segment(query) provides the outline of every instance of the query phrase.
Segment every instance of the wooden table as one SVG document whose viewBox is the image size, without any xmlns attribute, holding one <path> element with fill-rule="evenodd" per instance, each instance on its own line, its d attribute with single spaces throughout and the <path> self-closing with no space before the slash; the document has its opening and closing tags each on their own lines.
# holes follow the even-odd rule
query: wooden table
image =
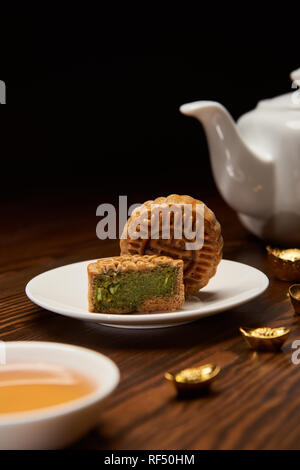
<svg viewBox="0 0 300 470">
<path fill-rule="evenodd" d="M 294 316 L 287 294 L 288 284 L 274 279 L 268 267 L 264 245 L 245 231 L 234 212 L 229 209 L 217 194 L 206 197 L 206 202 L 216 213 L 223 227 L 225 243 L 224 258 L 239 261 L 260 269 L 270 276 L 270 286 L 264 294 L 245 305 L 209 318 L 182 326 L 151 330 L 124 330 L 71 319 L 48 312 L 36 306 L 27 299 L 24 292 L 25 284 L 34 276 L 46 270 L 72 262 L 118 254 L 118 240 L 100 241 L 96 238 L 96 206 L 103 201 L 95 196 L 75 199 L 64 194 L 53 196 L 33 196 L 20 201 L 8 202 L 1 208 L 0 260 L 0 340 L 40 340 L 64 342 L 91 348 L 107 355 L 115 361 L 121 372 L 121 383 L 107 402 L 105 408 L 99 417 L 99 426 L 72 447 L 78 449 L 300 449 L 300 367 L 291 362 L 291 343 L 300 337 L 300 319 Z M 192 400 L 179 400 L 163 377 L 164 372 L 215 361 L 224 368 L 210 395 Z M 238 331 L 238 326 L 287 325 L 293 328 L 290 337 L 280 353 L 256 353 L 248 349 Z"/>
</svg>

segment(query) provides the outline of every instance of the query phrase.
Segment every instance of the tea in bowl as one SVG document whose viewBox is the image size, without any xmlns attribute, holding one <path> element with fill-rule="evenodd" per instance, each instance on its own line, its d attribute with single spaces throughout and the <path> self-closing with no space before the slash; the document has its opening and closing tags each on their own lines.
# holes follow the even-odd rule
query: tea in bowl
<svg viewBox="0 0 300 470">
<path fill-rule="evenodd" d="M 18 450 L 41 449 L 57 449 L 65 447 L 81 437 L 98 422 L 103 400 L 112 392 L 119 382 L 119 371 L 116 365 L 104 355 L 84 348 L 65 344 L 42 342 L 8 342 L 1 343 L 0 360 L 0 449 Z"/>
</svg>

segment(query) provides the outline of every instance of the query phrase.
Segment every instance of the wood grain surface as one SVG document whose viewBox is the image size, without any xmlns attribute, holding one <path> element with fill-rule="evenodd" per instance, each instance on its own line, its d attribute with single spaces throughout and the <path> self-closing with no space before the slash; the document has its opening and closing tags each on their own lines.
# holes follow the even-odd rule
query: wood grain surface
<svg viewBox="0 0 300 470">
<path fill-rule="evenodd" d="M 101 241 L 96 238 L 96 208 L 103 200 L 94 196 L 73 198 L 62 194 L 37 196 L 33 195 L 21 201 L 6 202 L 1 209 L 0 258 L 0 340 L 42 340 L 63 342 L 87 347 L 105 354 L 114 360 L 120 369 L 121 379 L 119 387 L 107 400 L 99 417 L 99 426 L 74 445 L 72 449 L 300 449 L 300 367 L 291 362 L 291 343 L 300 337 L 300 318 L 294 315 L 287 294 L 289 284 L 274 279 L 268 265 L 264 244 L 248 233 L 240 224 L 234 212 L 229 209 L 218 195 L 208 195 L 204 200 L 215 213 L 222 224 L 225 244 L 224 258 L 239 261 L 260 269 L 270 277 L 270 286 L 264 294 L 247 304 L 211 317 L 182 326 L 150 330 L 128 330 L 108 327 L 63 317 L 44 310 L 29 301 L 24 292 L 25 285 L 34 276 L 46 270 L 73 262 L 119 254 L 118 240 Z M 176 371 L 186 367 L 208 363 L 215 362 L 222 366 L 222 370 L 209 395 L 193 399 L 178 399 L 163 376 L 166 371 Z M 238 326 L 258 326 L 262 325 L 276 326 L 283 325 L 290 326 L 293 332 L 279 353 L 259 353 L 249 350 L 238 332 Z"/>
</svg>

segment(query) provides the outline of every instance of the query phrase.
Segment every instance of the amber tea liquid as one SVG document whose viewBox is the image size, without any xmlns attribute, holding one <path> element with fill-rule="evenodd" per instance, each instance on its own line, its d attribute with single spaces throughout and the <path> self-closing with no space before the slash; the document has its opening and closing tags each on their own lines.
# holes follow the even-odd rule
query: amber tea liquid
<svg viewBox="0 0 300 470">
<path fill-rule="evenodd" d="M 14 364 L 0 365 L 0 414 L 14 413 L 39 409 L 63 404 L 82 397 L 95 391 L 96 385 L 92 380 L 79 372 L 60 365 L 43 363 L 20 363 Z"/>
</svg>

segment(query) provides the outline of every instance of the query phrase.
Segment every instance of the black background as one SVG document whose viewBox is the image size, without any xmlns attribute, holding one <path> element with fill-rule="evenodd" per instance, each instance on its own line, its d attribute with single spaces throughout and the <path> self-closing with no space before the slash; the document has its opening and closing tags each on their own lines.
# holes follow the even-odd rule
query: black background
<svg viewBox="0 0 300 470">
<path fill-rule="evenodd" d="M 181 103 L 201 99 L 217 100 L 225 105 L 235 119 L 255 106 L 258 100 L 291 91 L 289 73 L 300 66 L 297 26 L 297 9 L 294 4 L 276 11 L 274 5 L 263 14 L 262 7 L 243 3 L 230 9 L 227 5 L 198 3 L 197 9 L 188 4 L 156 6 L 144 3 L 138 6 L 122 2 L 106 5 L 99 3 L 64 6 L 19 6 L 9 16 L 8 27 L 2 42 L 1 77 L 7 84 L 7 106 L 1 108 L 2 175 L 1 182 L 4 198 L 17 198 L 29 194 L 64 192 L 71 194 L 95 193 L 116 195 L 145 192 L 151 196 L 164 195 L 171 192 L 188 193 L 201 197 L 201 192 L 214 191 L 205 136 L 201 126 L 194 120 L 180 115 L 178 109 Z"/>
</svg>

